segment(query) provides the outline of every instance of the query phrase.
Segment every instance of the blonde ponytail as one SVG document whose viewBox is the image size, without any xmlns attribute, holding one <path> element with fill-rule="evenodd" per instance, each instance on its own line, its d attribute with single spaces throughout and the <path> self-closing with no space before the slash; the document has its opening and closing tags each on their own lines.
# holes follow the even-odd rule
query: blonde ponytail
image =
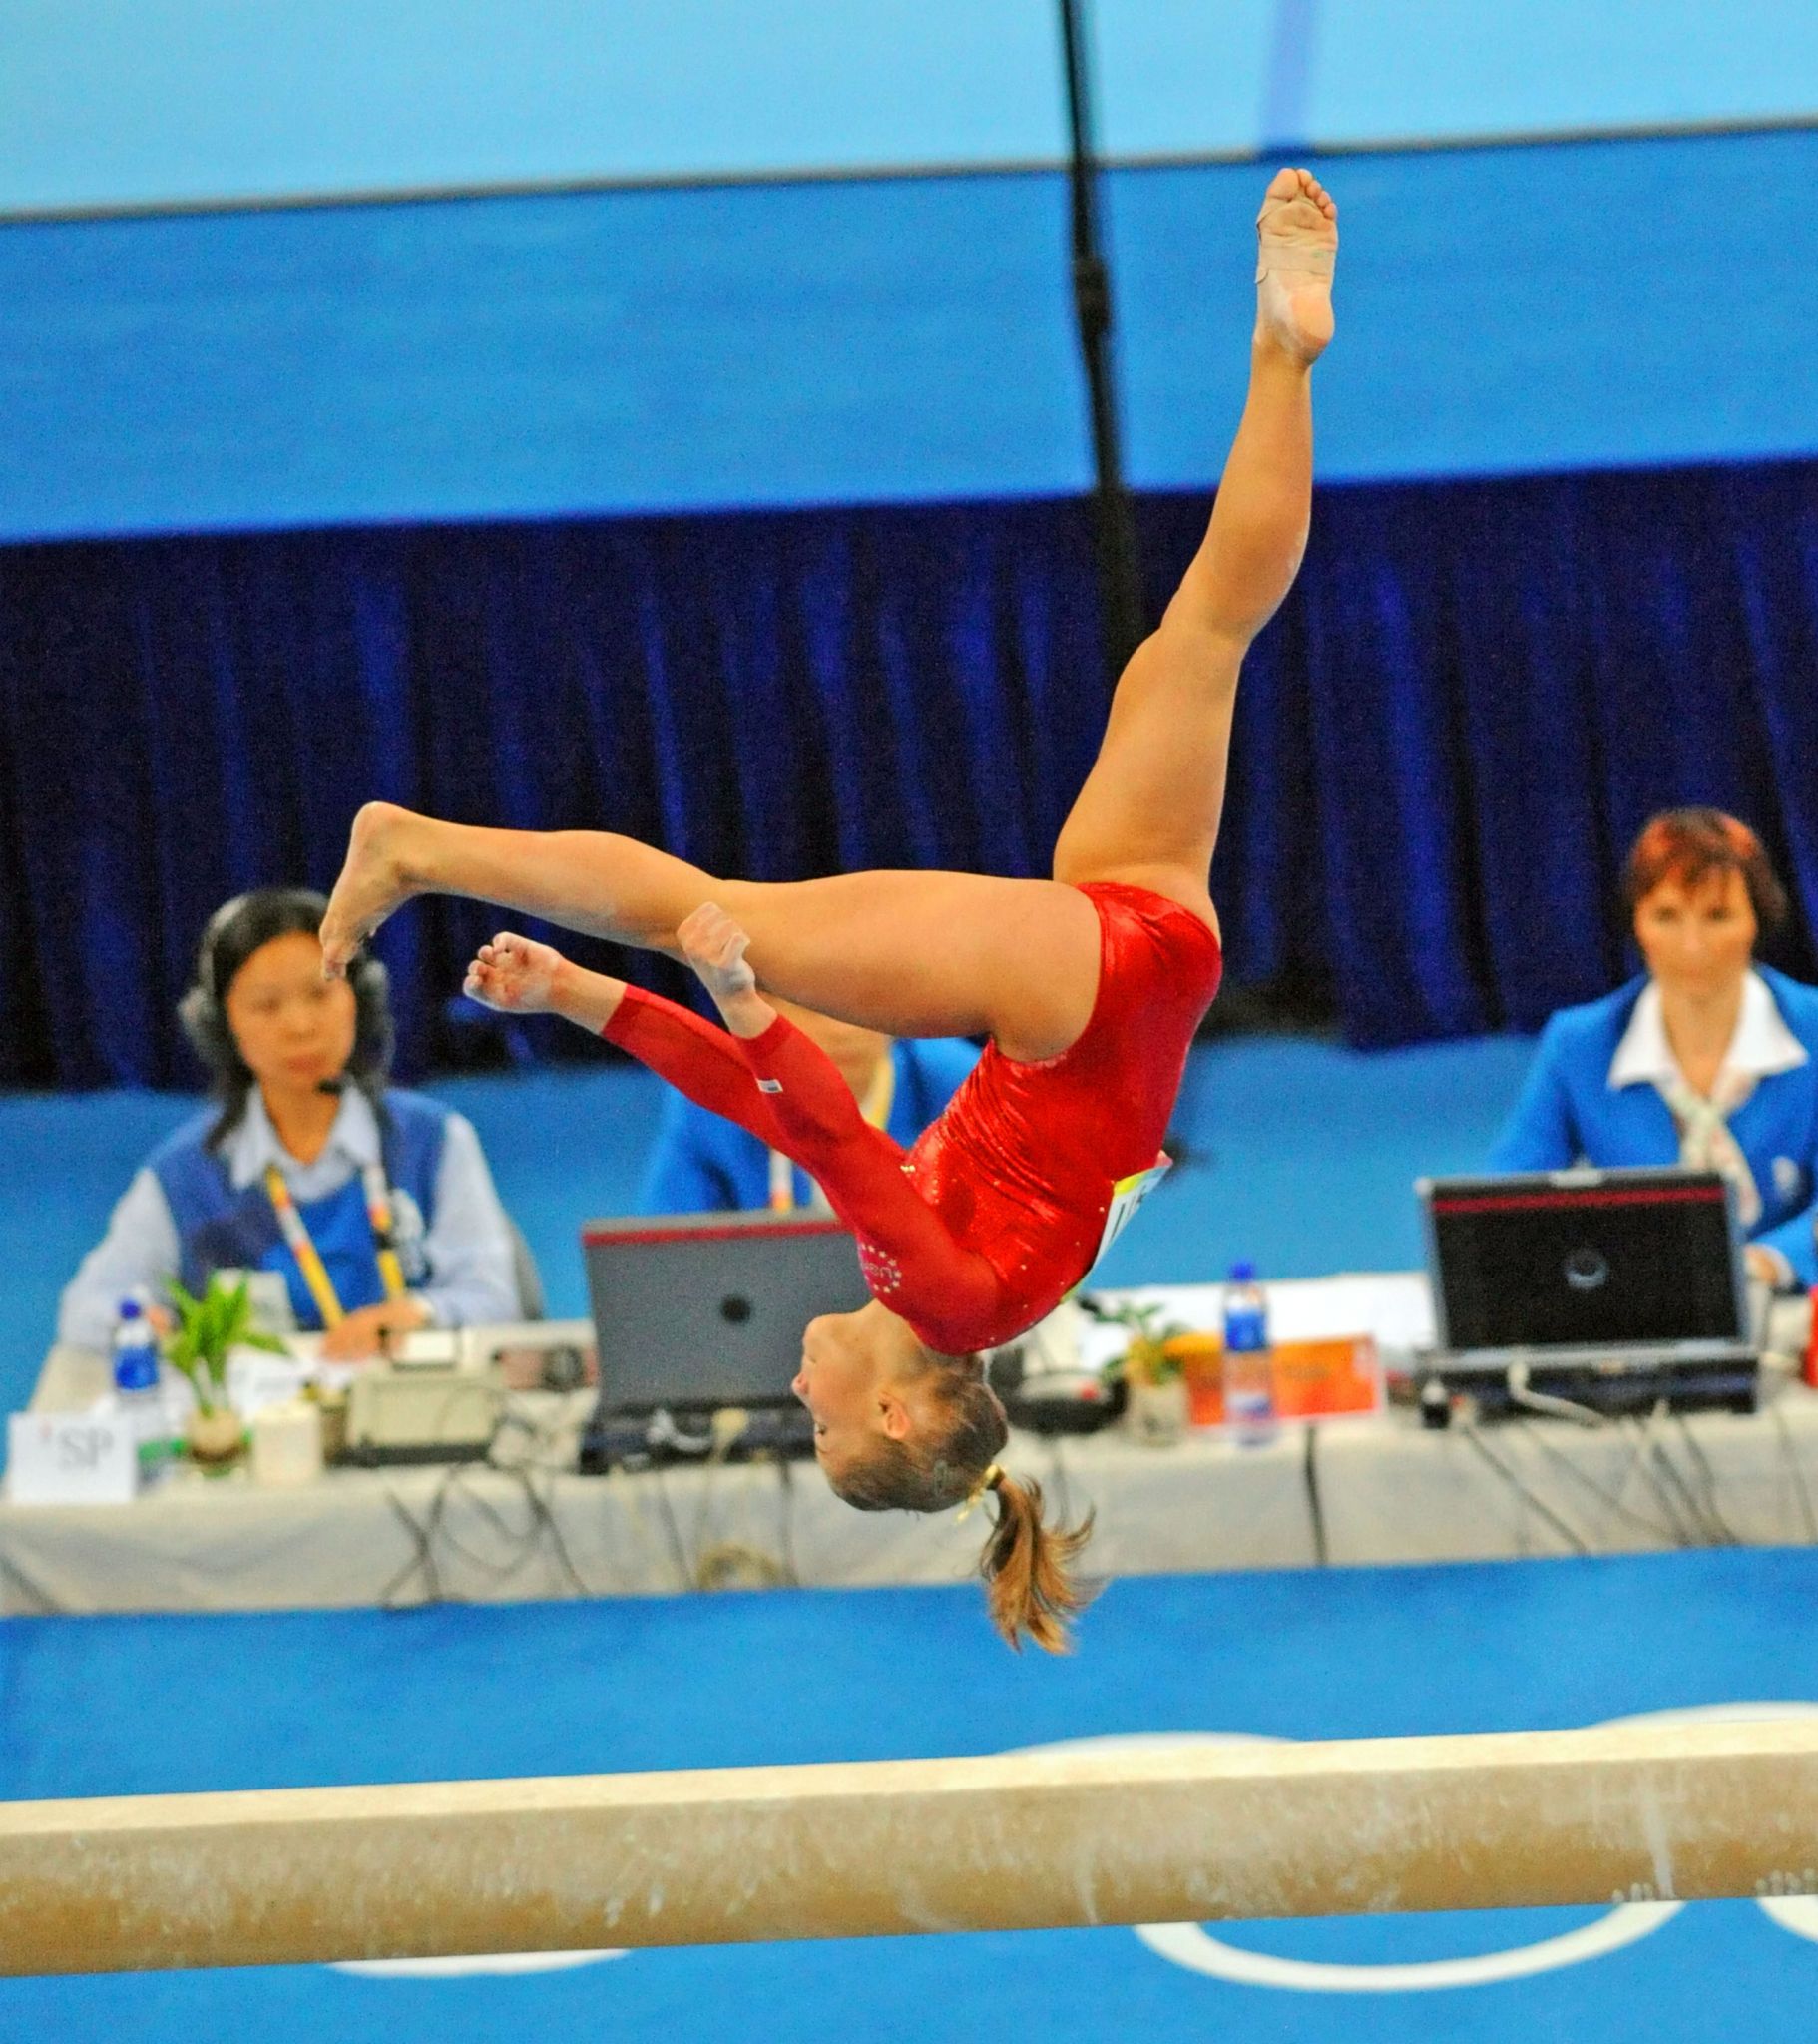
<svg viewBox="0 0 1818 2044">
<path fill-rule="evenodd" d="M 1091 1601 L 1092 1592 L 1073 1581 L 1068 1570 L 1091 1536 L 1093 1515 L 1071 1531 L 1051 1528 L 1043 1523 L 1041 1487 L 1032 1481 L 1025 1485 L 998 1471 L 991 1487 L 997 1499 L 997 1517 L 980 1561 L 992 1623 L 1012 1648 L 1020 1651 L 1024 1634 L 1047 1653 L 1069 1652 L 1068 1622 Z"/>
</svg>

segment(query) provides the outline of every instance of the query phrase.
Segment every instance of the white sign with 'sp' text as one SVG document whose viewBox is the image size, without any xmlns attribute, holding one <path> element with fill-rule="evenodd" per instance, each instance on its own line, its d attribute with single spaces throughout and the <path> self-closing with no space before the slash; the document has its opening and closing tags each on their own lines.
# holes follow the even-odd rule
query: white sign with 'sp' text
<svg viewBox="0 0 1818 2044">
<path fill-rule="evenodd" d="M 138 1490 L 138 1451 L 134 1432 L 127 1420 L 114 1414 L 21 1413 L 9 1415 L 6 1490 L 9 1501 L 24 1505 L 130 1504 Z"/>
</svg>

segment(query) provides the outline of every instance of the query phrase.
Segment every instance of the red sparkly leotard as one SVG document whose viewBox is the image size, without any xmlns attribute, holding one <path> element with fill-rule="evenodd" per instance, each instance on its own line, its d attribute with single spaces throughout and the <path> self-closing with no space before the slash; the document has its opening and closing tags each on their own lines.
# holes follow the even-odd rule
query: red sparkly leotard
<svg viewBox="0 0 1818 2044">
<path fill-rule="evenodd" d="M 1222 963 L 1218 941 L 1200 917 L 1165 896 L 1122 883 L 1088 883 L 1101 926 L 1101 979 L 1088 1027 L 1066 1052 L 1039 1063 L 1017 1063 L 990 1045 L 945 1111 L 908 1152 L 867 1124 L 832 1062 L 782 1017 L 756 1039 L 741 1040 L 661 998 L 630 988 L 604 1034 L 699 1104 L 740 1124 L 811 1172 L 855 1238 L 869 1289 L 936 1351 L 958 1355 L 1007 1342 L 1051 1310 L 1082 1278 L 1166 1161 L 1159 1152 L 1194 1030 L 1216 991 Z"/>
</svg>

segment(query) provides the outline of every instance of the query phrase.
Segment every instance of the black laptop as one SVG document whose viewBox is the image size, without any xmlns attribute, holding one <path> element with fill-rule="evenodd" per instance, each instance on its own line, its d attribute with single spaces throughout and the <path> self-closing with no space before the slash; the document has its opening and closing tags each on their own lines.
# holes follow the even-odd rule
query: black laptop
<svg viewBox="0 0 1818 2044">
<path fill-rule="evenodd" d="M 1717 1174 L 1688 1170 L 1573 1170 L 1559 1173 L 1418 1180 L 1436 1316 L 1438 1348 L 1424 1359 L 1428 1372 L 1475 1394 L 1487 1410 L 1516 1408 L 1534 1393 L 1608 1412 L 1649 1409 L 1663 1398 L 1674 1407 L 1716 1405 L 1753 1410 L 1760 1362 L 1749 1324 L 1749 1296 L 1732 1187 Z"/>
</svg>

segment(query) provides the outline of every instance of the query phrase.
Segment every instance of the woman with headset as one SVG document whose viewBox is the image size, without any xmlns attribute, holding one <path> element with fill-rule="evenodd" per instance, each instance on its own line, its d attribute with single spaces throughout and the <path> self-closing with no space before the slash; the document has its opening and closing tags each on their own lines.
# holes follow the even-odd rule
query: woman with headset
<svg viewBox="0 0 1818 2044">
<path fill-rule="evenodd" d="M 139 1291 L 160 1302 L 172 1278 L 197 1291 L 217 1269 L 265 1270 L 282 1275 L 298 1327 L 324 1331 L 323 1355 L 344 1360 L 375 1354 L 388 1337 L 420 1326 L 509 1321 L 521 1316 L 513 1235 L 471 1124 L 429 1099 L 385 1085 L 393 1034 L 383 965 L 363 958 L 343 983 L 324 980 L 318 933 L 326 901 L 308 890 L 271 888 L 239 896 L 215 913 L 201 942 L 196 981 L 179 1009 L 184 1028 L 212 1076 L 216 1105 L 183 1125 L 144 1164 L 61 1300 L 59 1340 L 88 1348 L 106 1347 L 123 1297 Z"/>
</svg>

